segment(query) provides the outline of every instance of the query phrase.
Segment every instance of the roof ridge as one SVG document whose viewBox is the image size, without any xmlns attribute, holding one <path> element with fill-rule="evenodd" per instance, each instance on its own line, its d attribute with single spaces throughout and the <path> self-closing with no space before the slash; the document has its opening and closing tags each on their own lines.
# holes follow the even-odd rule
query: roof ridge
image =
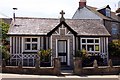
<svg viewBox="0 0 120 80">
<path fill-rule="evenodd" d="M 58 20 L 58 18 L 43 18 L 31 17 L 16 17 L 16 19 L 54 19 Z"/>
</svg>

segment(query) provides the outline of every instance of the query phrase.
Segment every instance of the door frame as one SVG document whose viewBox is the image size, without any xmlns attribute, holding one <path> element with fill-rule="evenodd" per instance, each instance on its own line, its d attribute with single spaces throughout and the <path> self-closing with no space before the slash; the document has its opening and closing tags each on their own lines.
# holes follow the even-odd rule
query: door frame
<svg viewBox="0 0 120 80">
<path fill-rule="evenodd" d="M 66 44 L 67 49 L 66 47 L 67 51 L 67 66 L 70 66 L 70 50 L 69 43 L 69 39 L 56 39 L 56 58 L 58 58 L 58 41 L 66 41 L 67 46 Z"/>
<path fill-rule="evenodd" d="M 68 60 L 67 62 L 68 59 L 66 59 L 68 58 L 67 51 L 67 40 L 58 40 L 58 44 L 57 42 L 58 46 L 57 47 L 59 52 L 59 44 L 60 46 L 59 42 L 64 42 L 65 43 L 64 47 L 65 45 L 65 53 L 63 52 L 64 53 L 60 52 L 62 53 L 58 52 L 58 56 L 61 56 L 61 57 L 65 56 L 66 58 L 65 58 L 65 62 L 62 63 L 61 61 L 61 65 L 67 65 Z M 61 55 L 61 54 L 62 54 L 63 55 Z"/>
</svg>

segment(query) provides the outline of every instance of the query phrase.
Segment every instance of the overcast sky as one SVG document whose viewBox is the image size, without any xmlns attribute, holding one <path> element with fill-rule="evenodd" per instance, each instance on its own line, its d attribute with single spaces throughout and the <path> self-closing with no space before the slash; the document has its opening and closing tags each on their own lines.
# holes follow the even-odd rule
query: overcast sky
<svg viewBox="0 0 120 80">
<path fill-rule="evenodd" d="M 47 18 L 59 18 L 60 16 L 59 12 L 62 10 L 66 11 L 65 12 L 65 17 L 68 18 L 72 18 L 73 15 L 77 9 L 79 5 L 79 1 L 81 0 L 1 0 L 0 3 L 0 16 L 2 13 L 2 17 L 4 14 L 4 18 L 5 16 L 12 17 L 13 11 L 13 9 L 11 8 L 15 7 L 19 9 L 16 12 L 16 16 L 19 17 L 32 17 Z M 87 5 L 95 7 L 100 8 L 109 4 L 113 12 L 114 11 L 118 8 L 118 3 L 120 0 L 87 0 Z"/>
</svg>

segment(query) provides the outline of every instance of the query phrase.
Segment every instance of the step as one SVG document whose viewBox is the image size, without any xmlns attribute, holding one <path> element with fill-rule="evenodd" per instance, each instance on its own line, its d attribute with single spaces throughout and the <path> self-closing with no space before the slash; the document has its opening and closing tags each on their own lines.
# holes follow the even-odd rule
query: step
<svg viewBox="0 0 120 80">
<path fill-rule="evenodd" d="M 73 70 L 61 70 L 61 74 L 66 76 L 73 75 L 74 75 Z"/>
</svg>

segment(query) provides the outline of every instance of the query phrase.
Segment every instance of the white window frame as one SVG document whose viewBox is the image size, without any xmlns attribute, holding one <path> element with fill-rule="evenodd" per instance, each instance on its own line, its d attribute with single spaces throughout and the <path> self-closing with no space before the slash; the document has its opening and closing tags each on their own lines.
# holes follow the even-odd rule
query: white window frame
<svg viewBox="0 0 120 80">
<path fill-rule="evenodd" d="M 39 44 L 40 46 L 39 42 L 40 44 L 39 40 L 40 41 L 38 37 L 25 37 L 23 38 L 24 40 L 24 52 L 37 52 L 39 49 Z M 37 44 L 37 50 L 32 50 L 32 44 L 35 44 L 33 43 Z M 25 50 L 25 44 L 30 44 L 31 48 L 30 46 L 30 50 Z M 32 38 L 37 38 L 37 42 L 32 42 Z M 25 42 L 25 40 L 26 38 L 30 38 L 30 42 Z"/>
<path fill-rule="evenodd" d="M 85 38 L 81 38 L 81 51 L 82 49 L 82 45 L 86 45 L 86 51 L 89 53 L 100 53 L 100 38 Z M 94 47 L 94 51 L 88 51 L 87 46 L 89 45 L 93 45 Z M 99 51 L 95 51 L 95 45 L 99 45 Z M 91 40 L 89 39 L 93 40 L 93 43 L 87 43 L 87 41 L 88 39 Z M 82 43 L 82 40 L 85 39 L 86 42 L 84 43 Z M 95 40 L 99 40 L 99 43 L 95 43 Z"/>
</svg>

